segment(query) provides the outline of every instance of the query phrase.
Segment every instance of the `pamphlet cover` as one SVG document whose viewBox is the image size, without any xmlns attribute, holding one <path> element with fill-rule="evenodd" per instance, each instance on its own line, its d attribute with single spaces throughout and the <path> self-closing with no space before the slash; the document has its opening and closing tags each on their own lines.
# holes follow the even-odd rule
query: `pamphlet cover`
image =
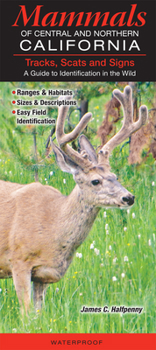
<svg viewBox="0 0 156 350">
<path fill-rule="evenodd" d="M 0 66 L 0 339 L 0 348 L 4 350 L 55 349 L 66 347 L 91 349 L 152 350 L 156 348 L 155 287 L 156 182 L 156 25 L 155 1 L 40 1 L 0 0 L 0 45 L 1 49 Z"/>
</svg>

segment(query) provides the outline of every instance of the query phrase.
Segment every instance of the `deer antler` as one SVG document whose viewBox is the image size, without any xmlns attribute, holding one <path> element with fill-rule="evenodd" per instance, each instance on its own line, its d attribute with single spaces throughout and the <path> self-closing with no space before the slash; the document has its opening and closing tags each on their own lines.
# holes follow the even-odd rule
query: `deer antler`
<svg viewBox="0 0 156 350">
<path fill-rule="evenodd" d="M 108 165 L 109 156 L 114 148 L 128 138 L 133 133 L 138 130 L 141 126 L 145 124 L 147 119 L 148 114 L 147 107 L 144 105 L 140 107 L 139 112 L 139 117 L 138 121 L 134 122 L 133 121 L 133 113 L 132 94 L 132 90 L 130 86 L 126 86 L 123 93 L 122 93 L 117 89 L 116 88 L 113 92 L 114 96 L 120 101 L 123 107 L 124 112 L 124 116 L 123 125 L 119 132 L 106 143 L 99 152 L 98 155 L 98 159 L 99 163 L 103 163 Z"/>
<path fill-rule="evenodd" d="M 82 131 L 87 125 L 92 116 L 92 114 L 91 113 L 87 113 L 82 117 L 80 121 L 76 126 L 70 133 L 66 134 L 64 132 L 64 125 L 66 117 L 68 111 L 68 107 L 66 106 L 63 106 L 59 107 L 59 112 L 56 125 L 56 137 L 59 145 L 62 150 L 74 161 L 82 168 L 87 168 L 91 166 L 91 162 L 89 161 L 88 156 L 86 152 L 79 153 L 67 144 L 71 142 L 77 138 Z"/>
</svg>

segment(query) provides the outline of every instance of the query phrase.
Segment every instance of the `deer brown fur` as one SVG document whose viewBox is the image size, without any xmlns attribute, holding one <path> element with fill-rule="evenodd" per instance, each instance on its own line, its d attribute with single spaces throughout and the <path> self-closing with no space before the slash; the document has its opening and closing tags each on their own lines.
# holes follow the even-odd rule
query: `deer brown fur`
<svg viewBox="0 0 156 350">
<path fill-rule="evenodd" d="M 117 180 L 115 175 L 110 172 L 109 160 L 109 156 L 113 148 L 115 147 L 145 123 L 147 115 L 147 108 L 143 105 L 140 110 L 140 120 L 133 124 L 131 87 L 126 87 L 124 93 L 115 89 L 114 94 L 122 104 L 124 109 L 124 121 L 122 129 L 100 150 L 97 156 L 91 144 L 85 136 L 81 135 L 79 140 L 81 153 L 76 152 L 67 144 L 74 140 L 86 126 L 91 117 L 91 113 L 86 113 L 79 123 L 72 132 L 68 134 L 64 134 L 64 123 L 68 108 L 63 106 L 59 108 L 59 113 L 56 128 L 56 135 L 59 147 L 51 141 L 52 147 L 55 154 L 56 160 L 61 169 L 72 174 L 76 183 L 75 187 L 69 196 L 64 196 L 55 188 L 37 183 L 22 185 L 8 182 L 0 181 L 0 278 L 12 277 L 20 304 L 24 303 L 25 310 L 27 311 L 29 307 L 31 295 L 31 281 L 33 281 L 34 289 L 33 291 L 35 307 L 40 308 L 44 296 L 44 292 L 48 283 L 53 283 L 59 281 L 64 275 L 73 258 L 75 251 L 82 243 L 88 234 L 97 215 L 101 207 L 113 207 L 126 208 L 134 203 L 134 196 L 123 187 Z"/>
</svg>

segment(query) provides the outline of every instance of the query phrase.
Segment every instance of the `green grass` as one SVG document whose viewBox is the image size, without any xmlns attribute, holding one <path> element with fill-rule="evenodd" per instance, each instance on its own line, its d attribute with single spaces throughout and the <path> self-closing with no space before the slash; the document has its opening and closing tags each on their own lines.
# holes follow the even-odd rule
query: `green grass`
<svg viewBox="0 0 156 350">
<path fill-rule="evenodd" d="M 29 317 L 23 320 L 20 313 L 18 301 L 13 284 L 12 280 L 1 280 L 0 285 L 1 291 L 0 295 L 1 317 L 0 332 L 83 332 L 130 333 L 155 332 L 155 311 L 156 307 L 155 294 L 155 242 L 156 230 L 155 223 L 156 201 L 156 187 L 152 186 L 152 182 L 156 179 L 154 173 L 154 166 L 148 166 L 142 172 L 142 166 L 138 171 L 137 168 L 129 167 L 131 179 L 127 184 L 132 183 L 129 187 L 134 188 L 136 199 L 135 205 L 131 209 L 129 213 L 118 209 L 110 210 L 105 210 L 107 216 L 104 218 L 104 209 L 101 210 L 88 237 L 78 251 L 82 253 L 82 258 L 75 257 L 64 278 L 59 282 L 48 287 L 46 297 L 45 304 L 41 312 L 35 313 L 32 305 Z M 81 314 L 80 311 L 83 305 L 101 307 L 105 305 L 109 307 L 113 305 L 140 306 L 144 308 L 142 315 L 133 314 L 126 314 L 122 316 L 119 314 Z M 54 184 L 56 179 L 56 187 L 60 187 L 63 193 L 70 192 L 70 175 L 62 173 L 57 169 L 52 180 L 50 177 L 49 182 Z M 100 251 L 98 256 L 90 246 L 93 241 L 95 241 L 94 247 Z M 107 230 L 110 234 L 106 234 L 106 223 L 108 226 Z M 64 178 L 66 179 L 66 184 L 62 183 Z M 128 261 L 124 261 L 124 257 L 128 257 Z M 112 277 L 116 277 L 116 281 L 112 281 Z M 125 277 L 120 276 L 124 273 Z M 123 182 L 126 187 L 125 181 Z"/>
<path fill-rule="evenodd" d="M 44 306 L 42 310 L 36 313 L 31 305 L 29 316 L 22 318 L 12 279 L 0 280 L 0 313 L 1 317 L 0 332 L 5 333 L 21 333 L 25 332 L 32 333 L 66 333 L 154 333 L 156 329 L 156 323 L 155 312 L 156 308 L 155 287 L 155 271 L 156 201 L 156 164 L 153 159 L 149 157 L 148 161 L 139 166 L 131 166 L 127 165 L 128 145 L 120 153 L 119 148 L 114 152 L 111 160 L 112 170 L 117 174 L 122 185 L 136 195 L 135 205 L 129 211 L 116 209 L 112 210 L 101 209 L 89 235 L 77 252 L 82 253 L 82 259 L 75 256 L 64 278 L 59 282 L 48 287 Z M 43 184 L 47 183 L 57 188 L 64 194 L 69 194 L 74 186 L 72 176 L 62 172 L 53 163 L 41 167 L 39 171 L 39 179 Z M 1 177 L 11 181 L 27 183 L 35 180 L 33 172 L 17 163 L 11 157 L 0 155 L 0 171 Z M 111 308 L 112 305 L 133 307 L 138 306 L 143 307 L 142 315 L 132 314 L 90 313 L 83 314 L 79 312 L 83 305 L 90 307 L 102 307 L 106 305 Z M 98 256 L 90 246 L 94 241 L 94 247 L 99 250 Z M 51 170 L 55 171 L 53 175 L 49 176 Z M 96 99 L 94 106 L 98 105 Z M 66 178 L 66 184 L 62 180 Z M 116 277 L 115 282 L 112 277 Z"/>
</svg>

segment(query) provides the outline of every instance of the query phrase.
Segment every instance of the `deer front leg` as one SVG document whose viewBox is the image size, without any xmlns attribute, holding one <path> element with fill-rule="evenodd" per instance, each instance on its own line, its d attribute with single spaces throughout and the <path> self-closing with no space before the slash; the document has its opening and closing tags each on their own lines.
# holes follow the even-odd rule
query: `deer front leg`
<svg viewBox="0 0 156 350">
<path fill-rule="evenodd" d="M 20 261 L 18 264 L 14 265 L 12 270 L 13 280 L 20 305 L 22 310 L 22 315 L 24 311 L 24 308 L 27 315 L 27 313 L 30 305 L 31 297 L 31 270 L 26 267 L 24 263 Z"/>
<path fill-rule="evenodd" d="M 47 283 L 33 282 L 33 297 L 34 305 L 36 310 L 40 310 L 42 307 L 42 303 L 44 303 L 46 291 L 48 285 Z"/>
</svg>

